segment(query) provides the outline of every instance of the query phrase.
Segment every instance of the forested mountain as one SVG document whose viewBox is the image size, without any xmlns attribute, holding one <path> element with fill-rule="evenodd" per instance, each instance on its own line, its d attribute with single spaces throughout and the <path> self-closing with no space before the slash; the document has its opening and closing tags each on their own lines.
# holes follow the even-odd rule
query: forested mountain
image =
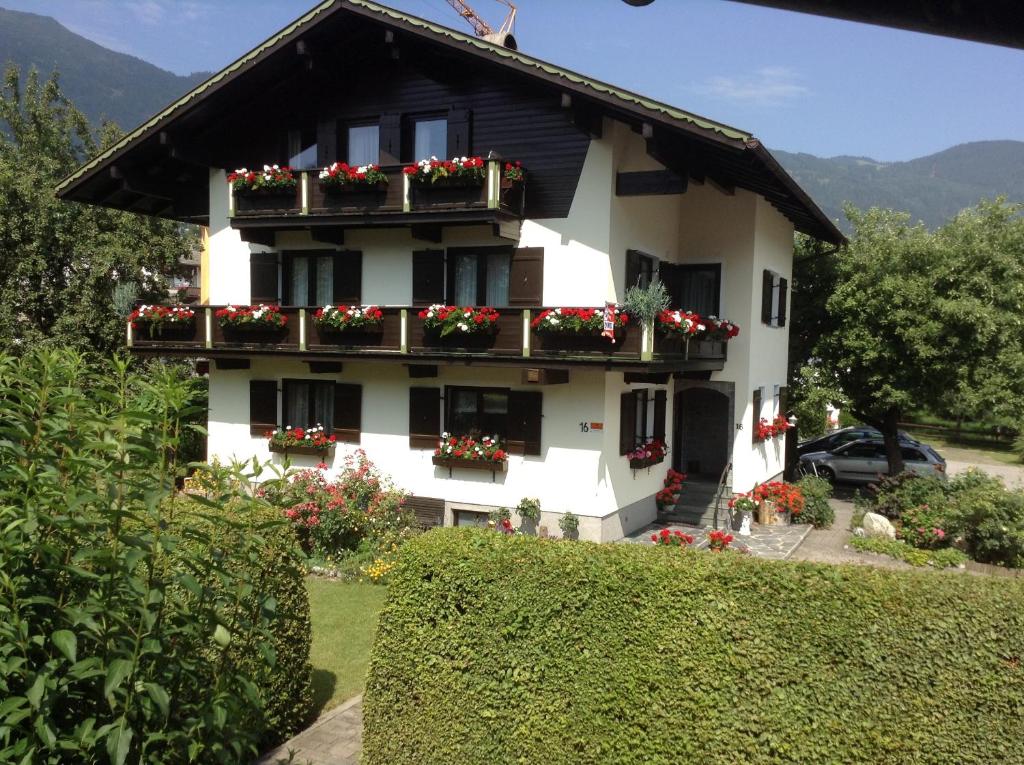
<svg viewBox="0 0 1024 765">
<path fill-rule="evenodd" d="M 51 17 L 0 8 L 0 64 L 15 63 L 26 73 L 33 65 L 46 77 L 55 69 L 59 71 L 62 90 L 96 125 L 102 119 L 112 120 L 126 130 L 130 130 L 208 77 L 208 73 L 199 72 L 188 76 L 180 76 L 161 69 L 138 58 L 109 50 L 69 30 Z"/>
<path fill-rule="evenodd" d="M 1014 201 L 1024 201 L 1024 141 L 985 141 L 962 144 L 934 154 L 905 162 L 882 163 L 868 158 L 843 156 L 830 158 L 820 158 L 809 154 L 774 151 L 774 155 L 830 217 L 838 219 L 845 228 L 846 222 L 842 214 L 843 203 L 848 201 L 862 208 L 876 206 L 905 211 L 934 228 L 965 207 L 973 206 L 980 199 L 1003 195 Z"/>
</svg>

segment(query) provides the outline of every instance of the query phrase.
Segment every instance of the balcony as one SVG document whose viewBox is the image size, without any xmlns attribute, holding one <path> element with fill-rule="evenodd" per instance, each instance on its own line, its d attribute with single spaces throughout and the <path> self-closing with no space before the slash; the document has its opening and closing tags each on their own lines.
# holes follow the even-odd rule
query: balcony
<svg viewBox="0 0 1024 765">
<path fill-rule="evenodd" d="M 537 333 L 530 324 L 545 308 L 502 309 L 493 333 L 443 337 L 426 330 L 418 316 L 419 307 L 381 307 L 383 318 L 380 327 L 370 330 L 325 331 L 313 319 L 316 307 L 281 307 L 280 312 L 288 319 L 284 328 L 271 331 L 240 331 L 222 327 L 214 314 L 220 306 L 197 306 L 194 323 L 151 336 L 145 325 L 127 327 L 127 343 L 135 352 L 168 355 L 241 357 L 251 355 L 300 355 L 306 360 L 349 358 L 389 359 L 404 362 L 450 362 L 531 366 L 585 366 L 603 368 L 629 368 L 646 372 L 701 371 L 722 371 L 726 361 L 726 342 L 672 339 L 635 324 L 618 331 L 615 344 L 601 337 Z"/>
<path fill-rule="evenodd" d="M 293 192 L 281 195 L 243 195 L 230 191 L 229 211 L 232 227 L 251 232 L 255 229 L 279 229 L 329 226 L 343 229 L 430 224 L 508 223 L 523 218 L 526 180 L 512 184 L 503 179 L 503 160 L 487 159 L 486 176 L 482 184 L 466 186 L 425 186 L 412 183 L 403 172 L 404 165 L 381 166 L 389 181 L 381 187 L 324 191 L 319 182 L 319 169 L 295 171 L 298 181 Z"/>
</svg>

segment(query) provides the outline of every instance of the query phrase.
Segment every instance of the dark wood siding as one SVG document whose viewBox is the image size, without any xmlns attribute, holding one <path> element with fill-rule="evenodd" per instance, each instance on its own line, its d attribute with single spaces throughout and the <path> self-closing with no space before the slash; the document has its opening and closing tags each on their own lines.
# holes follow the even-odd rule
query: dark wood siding
<svg viewBox="0 0 1024 765">
<path fill-rule="evenodd" d="M 256 436 L 265 436 L 267 432 L 277 428 L 277 409 L 278 391 L 277 382 L 272 380 L 251 380 L 249 384 L 250 434 Z"/>
<path fill-rule="evenodd" d="M 361 436 L 362 386 L 358 384 L 336 383 L 335 388 L 333 423 L 333 433 L 338 441 L 352 443 L 360 443 Z"/>
<path fill-rule="evenodd" d="M 544 248 L 531 247 L 533 248 L 517 248 L 513 252 L 510 268 L 509 283 L 509 305 L 513 307 L 531 307 L 543 305 L 543 286 Z"/>
<path fill-rule="evenodd" d="M 409 392 L 409 447 L 417 449 L 436 449 L 441 431 L 441 388 L 426 388 L 412 387 Z"/>
</svg>

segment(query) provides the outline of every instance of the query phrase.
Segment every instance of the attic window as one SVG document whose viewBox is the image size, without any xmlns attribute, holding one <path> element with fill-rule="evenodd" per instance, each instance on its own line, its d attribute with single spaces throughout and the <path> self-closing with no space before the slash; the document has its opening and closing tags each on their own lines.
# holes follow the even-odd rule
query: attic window
<svg viewBox="0 0 1024 765">
<path fill-rule="evenodd" d="M 300 169 L 308 169 L 317 166 L 317 142 L 315 126 L 307 128 L 290 130 L 288 134 L 288 165 L 293 168 Z"/>
<path fill-rule="evenodd" d="M 442 118 L 417 119 L 414 126 L 414 161 L 434 157 L 441 159 L 447 158 L 447 120 Z"/>
</svg>

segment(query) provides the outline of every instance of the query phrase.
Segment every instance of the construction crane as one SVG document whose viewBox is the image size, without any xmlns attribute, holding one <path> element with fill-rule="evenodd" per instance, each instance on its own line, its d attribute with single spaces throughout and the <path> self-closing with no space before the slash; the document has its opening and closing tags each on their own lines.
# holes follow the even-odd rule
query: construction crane
<svg viewBox="0 0 1024 765">
<path fill-rule="evenodd" d="M 475 10 L 463 0 L 447 0 L 448 4 L 472 26 L 476 36 L 505 47 L 515 50 L 517 46 L 513 35 L 517 10 L 516 6 L 508 0 L 496 0 L 510 9 L 499 30 L 495 32 L 492 27 L 477 14 Z"/>
</svg>

